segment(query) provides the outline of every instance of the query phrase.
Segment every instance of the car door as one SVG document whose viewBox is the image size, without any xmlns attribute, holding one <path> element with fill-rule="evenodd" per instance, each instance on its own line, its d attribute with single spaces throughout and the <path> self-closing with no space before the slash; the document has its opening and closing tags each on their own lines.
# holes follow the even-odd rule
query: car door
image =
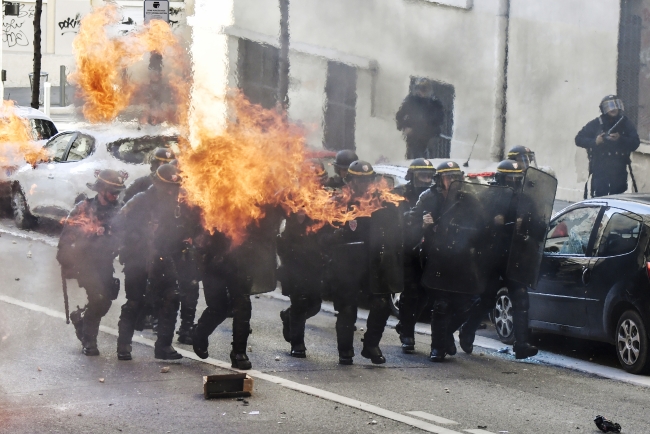
<svg viewBox="0 0 650 434">
<path fill-rule="evenodd" d="M 548 325 L 576 327 L 585 327 L 587 323 L 586 298 L 586 286 L 590 283 L 585 278 L 591 261 L 595 226 L 600 217 L 603 207 L 597 205 L 574 208 L 553 219 L 548 232 L 540 272 L 540 279 L 536 290 L 529 289 L 530 308 L 529 315 L 532 327 L 552 328 Z"/>
<path fill-rule="evenodd" d="M 642 227 L 642 218 L 636 214 L 619 208 L 609 208 L 605 212 L 601 221 L 596 239 L 596 256 L 590 265 L 589 276 L 591 283 L 587 287 L 586 297 L 587 311 L 590 333 L 593 337 L 604 338 L 607 334 L 604 327 L 604 315 L 605 301 L 610 291 L 616 283 L 634 280 L 638 274 L 639 266 L 637 262 L 638 255 L 636 251 Z"/>
</svg>

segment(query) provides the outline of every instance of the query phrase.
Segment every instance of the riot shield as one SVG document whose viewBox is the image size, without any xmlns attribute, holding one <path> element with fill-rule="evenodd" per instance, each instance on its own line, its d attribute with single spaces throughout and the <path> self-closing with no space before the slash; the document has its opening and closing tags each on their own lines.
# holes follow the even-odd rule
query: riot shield
<svg viewBox="0 0 650 434">
<path fill-rule="evenodd" d="M 375 211 L 371 217 L 368 243 L 369 277 L 369 289 L 372 294 L 388 294 L 402 292 L 404 283 L 403 234 L 403 215 L 394 204 Z"/>
<path fill-rule="evenodd" d="M 483 293 L 499 256 L 500 238 L 503 228 L 503 222 L 512 198 L 513 190 L 509 188 L 464 182 L 454 182 L 451 186 L 440 215 L 434 223 L 433 235 L 427 238 L 425 245 L 427 260 L 423 271 L 422 284 L 427 288 L 452 292 L 477 295 Z"/>
<path fill-rule="evenodd" d="M 522 189 L 520 193 L 516 195 L 516 222 L 509 252 L 506 273 L 507 278 L 526 286 L 535 288 L 537 284 L 545 239 L 552 212 L 557 186 L 557 179 L 550 175 L 531 166 L 526 172 Z"/>
</svg>

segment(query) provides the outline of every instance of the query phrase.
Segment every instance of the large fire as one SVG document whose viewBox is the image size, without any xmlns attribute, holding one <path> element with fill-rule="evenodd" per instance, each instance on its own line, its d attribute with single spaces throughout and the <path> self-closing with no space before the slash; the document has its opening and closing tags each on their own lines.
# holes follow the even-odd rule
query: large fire
<svg viewBox="0 0 650 434">
<path fill-rule="evenodd" d="M 178 158 L 184 176 L 183 183 L 189 202 L 197 205 L 203 210 L 204 224 L 207 229 L 220 231 L 232 239 L 235 245 L 243 241 L 248 226 L 264 217 L 266 208 L 278 206 L 293 212 L 302 211 L 321 226 L 325 224 L 339 225 L 359 217 L 368 216 L 387 202 L 398 203 L 401 197 L 392 193 L 385 183 L 374 183 L 364 196 L 356 199 L 358 205 L 348 210 L 347 203 L 351 194 L 346 188 L 341 192 L 341 196 L 334 200 L 333 193 L 324 190 L 306 163 L 311 157 L 305 145 L 302 131 L 288 122 L 283 115 L 274 110 L 266 110 L 249 102 L 240 92 L 228 99 L 233 117 L 224 130 L 216 134 L 209 128 L 199 128 L 198 147 L 186 149 Z"/>
<path fill-rule="evenodd" d="M 46 151 L 40 146 L 33 141 L 27 121 L 16 115 L 13 101 L 3 101 L 0 107 L 0 165 L 21 164 L 23 159 L 29 163 L 34 164 L 42 160 L 47 160 L 49 157 Z"/>
<path fill-rule="evenodd" d="M 186 121 L 191 84 L 189 60 L 186 51 L 167 23 L 159 20 L 152 20 L 148 25 L 139 27 L 133 32 L 113 37 L 109 35 L 109 30 L 122 20 L 117 5 L 110 4 L 96 9 L 82 20 L 79 33 L 73 42 L 73 46 L 76 63 L 76 69 L 68 78 L 79 87 L 79 97 L 84 101 L 83 112 L 86 119 L 93 123 L 112 121 L 129 106 L 135 104 L 149 104 L 146 109 L 149 118 L 155 118 L 156 122 L 170 121 L 174 123 L 184 125 Z M 160 71 L 150 71 L 148 76 L 137 78 L 129 75 L 129 68 L 142 61 L 150 54 L 163 56 Z M 169 93 L 167 100 L 160 103 L 152 104 L 152 99 L 156 100 L 165 90 Z"/>
<path fill-rule="evenodd" d="M 262 219 L 269 207 L 281 207 L 289 212 L 303 212 L 317 222 L 315 228 L 328 224 L 336 226 L 359 217 L 368 216 L 388 202 L 395 203 L 402 199 L 391 192 L 385 183 L 375 183 L 363 197 L 355 198 L 356 206 L 347 209 L 351 193 L 346 189 L 335 198 L 332 193 L 323 189 L 305 163 L 310 159 L 302 130 L 288 122 L 285 114 L 275 110 L 266 110 L 249 102 L 239 91 L 226 98 L 230 117 L 222 128 L 215 128 L 214 115 L 206 106 L 193 107 L 191 146 L 188 136 L 190 117 L 189 97 L 192 84 L 186 52 L 165 22 L 155 21 L 126 35 L 110 37 L 108 29 L 119 22 L 119 11 L 114 5 L 96 9 L 82 21 L 80 32 L 73 44 L 78 67 L 70 79 L 77 83 L 84 102 L 83 113 L 90 122 L 112 121 L 131 104 L 150 104 L 149 117 L 172 121 L 181 127 L 183 150 L 179 157 L 187 200 L 202 209 L 205 228 L 211 231 L 217 230 L 230 237 L 235 245 L 243 242 L 248 226 Z M 152 51 L 148 80 L 138 82 L 127 76 L 126 70 L 143 58 Z M 168 104 L 152 107 L 162 80 L 174 96 Z M 155 60 L 159 54 L 165 67 L 156 75 Z M 204 100 L 217 103 L 222 101 L 206 92 Z M 68 222 L 86 228 L 87 222 Z"/>
</svg>

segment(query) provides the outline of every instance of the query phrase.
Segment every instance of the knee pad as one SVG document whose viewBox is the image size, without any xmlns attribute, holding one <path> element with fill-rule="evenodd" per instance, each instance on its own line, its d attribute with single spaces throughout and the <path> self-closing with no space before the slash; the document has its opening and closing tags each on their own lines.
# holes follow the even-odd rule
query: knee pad
<svg viewBox="0 0 650 434">
<path fill-rule="evenodd" d="M 522 311 L 527 311 L 529 308 L 529 300 L 527 288 L 522 286 L 519 286 L 509 289 L 509 294 L 512 300 L 514 309 Z"/>
<path fill-rule="evenodd" d="M 371 305 L 371 309 L 382 311 L 390 308 L 389 300 L 388 295 L 376 295 L 372 297 Z"/>
<path fill-rule="evenodd" d="M 445 299 L 437 299 L 433 304 L 432 312 L 438 314 L 447 314 L 449 311 L 449 302 Z"/>
<path fill-rule="evenodd" d="M 356 322 L 356 307 L 351 305 L 345 305 L 339 307 L 337 318 L 337 327 L 340 322 L 340 326 L 353 326 Z"/>
</svg>

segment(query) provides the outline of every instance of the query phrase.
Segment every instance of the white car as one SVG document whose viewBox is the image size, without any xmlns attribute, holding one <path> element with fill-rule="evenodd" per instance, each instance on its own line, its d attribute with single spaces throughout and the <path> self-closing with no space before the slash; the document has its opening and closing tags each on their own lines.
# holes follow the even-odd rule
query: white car
<svg viewBox="0 0 650 434">
<path fill-rule="evenodd" d="M 34 167 L 28 164 L 24 165 L 8 176 L 11 188 L 11 205 L 17 227 L 25 229 L 35 226 L 40 218 L 51 219 L 59 221 L 66 217 L 81 195 L 91 193 L 85 184 L 95 182 L 95 170 L 110 169 L 128 172 L 127 185 L 134 180 L 149 173 L 149 156 L 156 147 L 177 147 L 177 131 L 171 128 L 131 125 L 125 125 L 107 125 L 93 126 L 73 131 L 62 132 L 51 138 L 44 146 L 50 153 L 52 160 L 38 164 Z"/>
</svg>

